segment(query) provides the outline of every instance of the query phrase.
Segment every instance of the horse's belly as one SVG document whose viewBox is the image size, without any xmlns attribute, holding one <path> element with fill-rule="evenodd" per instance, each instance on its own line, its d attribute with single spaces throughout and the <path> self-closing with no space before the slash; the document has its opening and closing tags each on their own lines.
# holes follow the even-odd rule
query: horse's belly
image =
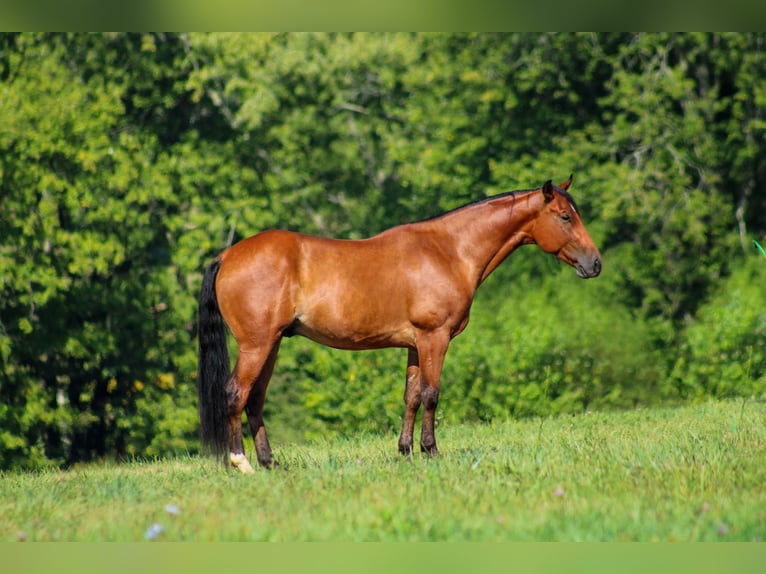
<svg viewBox="0 0 766 574">
<path fill-rule="evenodd" d="M 326 320 L 319 322 L 314 322 L 308 317 L 298 317 L 285 334 L 286 336 L 301 335 L 323 345 L 340 349 L 351 350 L 377 349 L 392 347 L 410 347 L 414 345 L 414 333 L 410 326 L 395 327 L 371 324 L 347 322 L 340 320 Z"/>
</svg>

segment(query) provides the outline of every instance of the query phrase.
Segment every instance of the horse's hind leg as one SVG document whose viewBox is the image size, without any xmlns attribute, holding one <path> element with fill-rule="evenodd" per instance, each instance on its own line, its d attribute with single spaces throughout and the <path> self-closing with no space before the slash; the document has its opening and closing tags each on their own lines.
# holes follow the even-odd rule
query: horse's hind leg
<svg viewBox="0 0 766 574">
<path fill-rule="evenodd" d="M 270 468 L 276 465 L 272 458 L 272 451 L 268 439 L 263 419 L 263 412 L 267 388 L 273 372 L 280 343 L 279 340 L 273 347 L 266 361 L 251 390 L 245 409 L 252 434 L 256 451 L 258 463 L 263 467 Z"/>
<path fill-rule="evenodd" d="M 253 473 L 254 471 L 245 454 L 244 450 L 242 430 L 242 413 L 248 403 L 254 383 L 265 369 L 269 360 L 271 348 L 265 346 L 264 348 L 244 351 L 240 350 L 234 371 L 227 385 L 229 419 L 230 463 L 243 473 Z"/>
<path fill-rule="evenodd" d="M 411 455 L 413 446 L 413 435 L 416 416 L 421 403 L 421 393 L 419 360 L 417 351 L 411 348 L 408 352 L 408 362 L 406 374 L 406 385 L 404 397 L 405 406 L 405 410 L 401 432 L 398 444 L 399 452 L 405 455 Z"/>
</svg>

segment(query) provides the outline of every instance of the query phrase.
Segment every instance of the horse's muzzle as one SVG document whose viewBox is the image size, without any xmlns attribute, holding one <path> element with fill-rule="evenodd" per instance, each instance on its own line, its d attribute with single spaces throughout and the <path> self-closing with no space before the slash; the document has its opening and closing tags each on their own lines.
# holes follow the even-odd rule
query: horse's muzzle
<svg viewBox="0 0 766 574">
<path fill-rule="evenodd" d="M 594 256 L 592 260 L 584 264 L 580 260 L 576 266 L 576 272 L 579 277 L 584 278 L 592 278 L 596 277 L 600 274 L 602 266 L 600 256 Z"/>
</svg>

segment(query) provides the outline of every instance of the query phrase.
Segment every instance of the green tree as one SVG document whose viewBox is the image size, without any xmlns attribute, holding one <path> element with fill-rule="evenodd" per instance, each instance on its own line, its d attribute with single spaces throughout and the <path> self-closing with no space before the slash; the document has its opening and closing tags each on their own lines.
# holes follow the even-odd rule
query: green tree
<svg viewBox="0 0 766 574">
<path fill-rule="evenodd" d="M 40 463 L 43 455 L 55 463 L 142 451 L 148 445 L 137 437 L 136 429 L 159 423 L 145 420 L 140 411 L 141 400 L 156 401 L 169 394 L 182 405 L 190 401 L 175 385 L 177 357 L 190 342 L 189 334 L 177 329 L 178 311 L 188 313 L 188 305 L 175 306 L 180 294 L 171 262 L 168 221 L 180 204 L 166 169 L 161 141 L 176 139 L 160 118 L 175 102 L 172 92 L 161 85 L 177 72 L 172 51 L 159 50 L 159 63 L 148 56 L 158 54 L 155 37 L 132 35 L 25 35 L 3 37 L 2 99 L 5 112 L 0 133 L 2 168 L 0 230 L 2 272 L 2 326 L 0 344 L 2 366 L 3 442 L 0 448 L 1 466 Z M 195 434 L 193 422 L 173 432 L 187 436 Z"/>
</svg>

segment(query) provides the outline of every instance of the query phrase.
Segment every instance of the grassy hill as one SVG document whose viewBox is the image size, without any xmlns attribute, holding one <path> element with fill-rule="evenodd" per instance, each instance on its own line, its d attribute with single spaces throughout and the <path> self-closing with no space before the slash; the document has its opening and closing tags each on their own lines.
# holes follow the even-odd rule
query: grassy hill
<svg viewBox="0 0 766 574">
<path fill-rule="evenodd" d="M 396 437 L 364 434 L 308 444 L 274 445 L 282 470 L 242 476 L 218 467 L 212 460 L 197 457 L 116 464 L 87 465 L 66 470 L 0 474 L 0 540 L 73 541 L 261 541 L 756 541 L 766 539 L 766 464 L 766 403 L 739 400 L 705 403 L 686 407 L 587 414 L 438 428 L 442 456 L 432 460 L 419 455 L 407 460 L 396 454 Z"/>
</svg>

